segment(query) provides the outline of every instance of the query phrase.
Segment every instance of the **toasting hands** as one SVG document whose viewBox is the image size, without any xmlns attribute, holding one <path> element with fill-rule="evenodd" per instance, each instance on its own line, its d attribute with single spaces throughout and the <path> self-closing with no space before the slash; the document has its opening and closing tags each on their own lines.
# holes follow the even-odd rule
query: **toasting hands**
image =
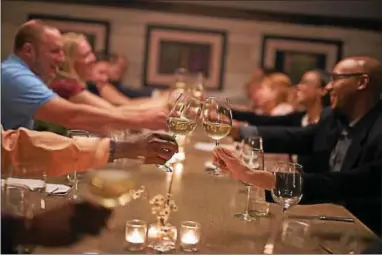
<svg viewBox="0 0 382 255">
<path fill-rule="evenodd" d="M 178 145 L 175 139 L 171 136 L 167 134 L 156 132 L 150 132 L 150 133 L 134 135 L 130 136 L 126 141 L 117 142 L 116 149 L 116 158 L 130 158 L 134 159 L 139 158 L 143 158 L 145 164 L 163 164 L 167 162 L 174 154 L 178 152 Z"/>
<path fill-rule="evenodd" d="M 213 152 L 213 164 L 221 169 L 221 170 L 229 172 L 233 178 L 240 180 L 245 183 L 252 184 L 260 187 L 266 189 L 272 189 L 275 185 L 275 177 L 272 173 L 264 171 L 256 170 L 251 170 L 246 166 L 229 150 L 221 147 L 217 147 Z"/>
</svg>

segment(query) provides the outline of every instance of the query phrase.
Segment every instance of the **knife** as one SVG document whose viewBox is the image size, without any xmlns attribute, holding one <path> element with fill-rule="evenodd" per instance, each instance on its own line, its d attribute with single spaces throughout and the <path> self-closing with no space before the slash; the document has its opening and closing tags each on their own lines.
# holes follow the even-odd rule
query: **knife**
<svg viewBox="0 0 382 255">
<path fill-rule="evenodd" d="M 330 221 L 347 222 L 352 223 L 354 222 L 354 218 L 346 217 L 328 216 L 324 215 L 288 215 L 288 218 L 305 219 L 315 219 L 325 221 Z"/>
</svg>

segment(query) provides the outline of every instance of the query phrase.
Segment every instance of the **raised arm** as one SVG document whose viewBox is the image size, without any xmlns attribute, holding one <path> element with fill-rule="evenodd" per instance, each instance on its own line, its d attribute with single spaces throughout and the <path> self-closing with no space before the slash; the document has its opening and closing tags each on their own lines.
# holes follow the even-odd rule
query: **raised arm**
<svg viewBox="0 0 382 255">
<path fill-rule="evenodd" d="M 232 113 L 234 119 L 240 121 L 246 121 L 248 124 L 253 125 L 266 126 L 270 125 L 285 126 L 300 126 L 301 124 L 301 120 L 305 112 L 296 112 L 289 114 L 281 116 L 273 116 L 259 115 L 251 111 L 245 111 L 233 110 Z"/>
<path fill-rule="evenodd" d="M 107 138 L 98 138 L 76 137 L 72 139 L 49 132 L 39 132 L 21 128 L 17 130 L 2 131 L 2 173 L 9 174 L 10 166 L 12 166 L 12 176 L 32 177 L 37 176 L 42 176 L 43 172 L 50 176 L 59 176 L 64 175 L 73 171 L 82 171 L 91 168 L 97 168 L 106 164 L 109 159 L 129 158 L 136 159 L 143 156 L 145 159 L 143 163 L 153 164 L 151 163 L 161 164 L 165 163 L 178 149 L 175 139 L 166 134 L 154 133 L 132 136 L 124 141 L 112 142 Z M 23 166 L 29 167 L 28 171 L 23 171 Z M 110 156 L 110 148 L 113 147 L 113 152 Z"/>
<path fill-rule="evenodd" d="M 34 118 L 37 119 L 58 124 L 67 128 L 80 129 L 104 134 L 108 134 L 114 130 L 122 130 L 130 128 L 147 128 L 155 130 L 156 129 L 165 129 L 167 116 L 165 112 L 161 113 L 155 113 L 155 116 L 143 115 L 139 112 L 128 112 L 122 113 L 118 111 L 112 112 L 105 109 L 100 109 L 90 106 L 79 104 L 74 104 L 66 100 L 59 97 L 56 97 L 51 99 L 40 107 L 34 114 Z"/>
<path fill-rule="evenodd" d="M 102 139 L 94 138 L 80 138 L 72 139 L 49 132 L 39 132 L 21 128 L 17 130 L 2 131 L 2 172 L 7 171 L 10 166 L 17 166 L 21 164 L 27 166 L 34 166 L 35 169 L 38 169 L 38 173 L 32 171 L 28 172 L 13 172 L 12 175 L 17 176 L 25 175 L 38 176 L 45 172 L 49 176 L 62 176 L 75 170 L 82 171 L 91 168 L 96 168 L 106 164 L 108 160 L 109 154 L 110 140 L 107 138 Z M 17 171 L 17 167 L 13 169 Z"/>
<path fill-rule="evenodd" d="M 263 140 L 264 151 L 270 153 L 284 153 L 304 155 L 305 154 L 310 154 L 312 151 L 312 147 L 317 127 L 317 123 L 316 125 L 311 125 L 307 127 L 290 127 L 270 126 L 272 127 L 264 126 L 246 126 L 236 127 L 232 128 L 230 134 L 234 140 L 239 140 L 248 138 L 252 136 L 261 136 Z"/>
</svg>

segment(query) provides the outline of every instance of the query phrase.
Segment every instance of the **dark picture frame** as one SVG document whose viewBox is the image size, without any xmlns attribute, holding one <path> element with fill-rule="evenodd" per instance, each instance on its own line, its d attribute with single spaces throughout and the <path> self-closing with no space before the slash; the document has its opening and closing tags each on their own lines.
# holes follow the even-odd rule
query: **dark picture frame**
<svg viewBox="0 0 382 255">
<path fill-rule="evenodd" d="M 308 70 L 315 69 L 320 69 L 324 71 L 331 72 L 336 63 L 342 58 L 342 52 L 343 42 L 339 40 L 331 40 L 314 38 L 282 36 L 276 35 L 263 35 L 262 47 L 261 66 L 266 68 L 270 68 L 288 74 L 294 83 L 295 84 L 299 81 L 303 73 Z"/>
<path fill-rule="evenodd" d="M 146 28 L 146 38 L 145 53 L 143 69 L 143 85 L 158 88 L 167 88 L 174 82 L 174 74 L 177 68 L 185 68 L 191 73 L 202 72 L 206 78 L 205 89 L 210 90 L 222 90 L 224 87 L 224 76 L 227 41 L 227 32 L 222 30 L 214 30 L 156 24 L 148 24 Z"/>
<path fill-rule="evenodd" d="M 92 46 L 95 53 L 96 52 L 107 54 L 109 53 L 109 46 L 110 34 L 111 26 L 109 21 L 103 20 L 88 19 L 66 16 L 61 16 L 41 14 L 28 14 L 28 20 L 35 19 L 39 19 L 53 26 L 58 28 L 62 33 L 71 32 L 81 33 L 85 35 Z"/>
</svg>

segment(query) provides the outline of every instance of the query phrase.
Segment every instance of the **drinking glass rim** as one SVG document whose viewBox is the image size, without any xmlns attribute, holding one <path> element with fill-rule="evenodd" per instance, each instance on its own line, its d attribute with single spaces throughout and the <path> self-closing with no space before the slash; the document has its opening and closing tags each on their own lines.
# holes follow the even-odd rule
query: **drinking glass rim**
<svg viewBox="0 0 382 255">
<path fill-rule="evenodd" d="M 133 227 L 146 227 L 147 225 L 146 221 L 137 219 L 131 219 L 133 220 L 129 220 L 126 222 L 126 226 Z"/>
<path fill-rule="evenodd" d="M 200 228 L 201 224 L 195 221 L 184 221 L 182 222 L 181 223 L 181 227 L 183 227 L 191 229 L 196 229 Z"/>
</svg>

